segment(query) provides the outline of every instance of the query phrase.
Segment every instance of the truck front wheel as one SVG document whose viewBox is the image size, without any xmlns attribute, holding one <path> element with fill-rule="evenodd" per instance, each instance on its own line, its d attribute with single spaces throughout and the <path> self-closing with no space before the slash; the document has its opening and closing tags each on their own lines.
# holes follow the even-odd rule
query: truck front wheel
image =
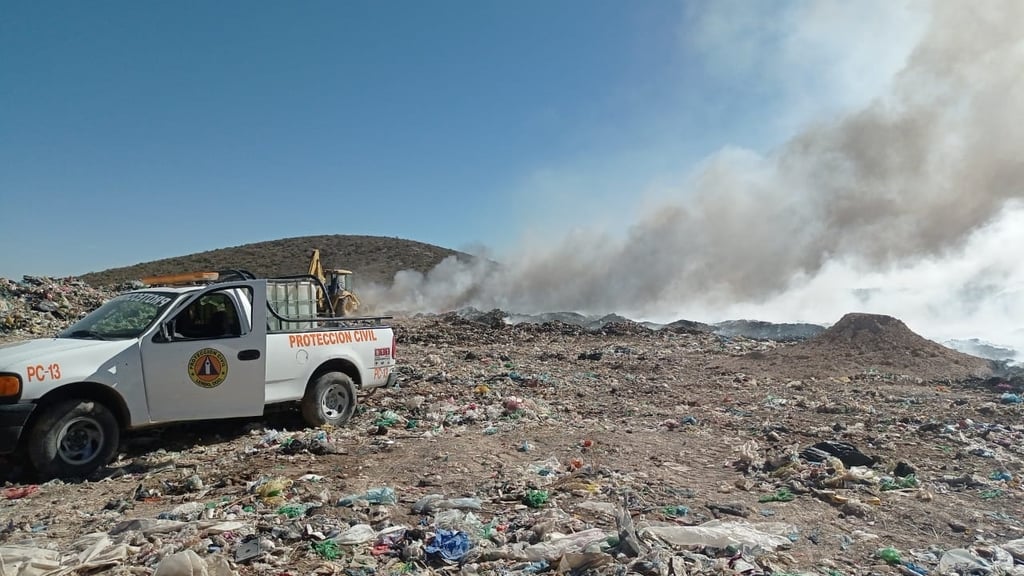
<svg viewBox="0 0 1024 576">
<path fill-rule="evenodd" d="M 319 426 L 327 424 L 335 426 L 342 426 L 349 420 L 355 411 L 357 399 L 354 383 L 349 376 L 341 372 L 328 372 L 318 377 L 308 388 L 301 404 L 303 418 L 309 426 Z"/>
<path fill-rule="evenodd" d="M 108 463 L 118 448 L 120 431 L 117 420 L 111 411 L 101 403 L 93 400 L 74 399 L 60 402 L 44 407 L 29 431 L 27 449 L 29 459 L 38 474 L 45 479 L 58 478 L 80 478 L 88 476 Z"/>
</svg>

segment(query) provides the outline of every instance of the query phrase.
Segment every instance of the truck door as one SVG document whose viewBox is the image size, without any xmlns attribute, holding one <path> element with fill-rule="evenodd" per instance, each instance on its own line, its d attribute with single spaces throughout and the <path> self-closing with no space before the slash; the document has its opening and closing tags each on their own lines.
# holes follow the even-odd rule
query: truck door
<svg viewBox="0 0 1024 576">
<path fill-rule="evenodd" d="M 200 291 L 178 306 L 153 334 L 146 337 L 141 346 L 144 379 L 151 422 L 160 422 L 254 416 L 263 414 L 266 376 L 266 281 L 248 281 L 219 284 Z"/>
</svg>

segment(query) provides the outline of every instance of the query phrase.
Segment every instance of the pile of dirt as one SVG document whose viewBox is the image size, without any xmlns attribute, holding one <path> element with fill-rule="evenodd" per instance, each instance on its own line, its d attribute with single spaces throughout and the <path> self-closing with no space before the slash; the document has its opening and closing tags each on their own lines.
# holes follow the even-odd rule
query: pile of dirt
<svg viewBox="0 0 1024 576">
<path fill-rule="evenodd" d="M 822 376 L 827 373 L 839 377 L 855 377 L 867 374 L 888 374 L 896 379 L 905 378 L 926 380 L 960 380 L 991 375 L 993 368 L 988 360 L 950 349 L 915 333 L 900 320 L 891 316 L 850 312 L 834 325 L 815 337 L 800 343 L 759 354 L 739 358 L 735 362 L 744 368 L 768 369 L 777 376 L 796 379 Z"/>
</svg>

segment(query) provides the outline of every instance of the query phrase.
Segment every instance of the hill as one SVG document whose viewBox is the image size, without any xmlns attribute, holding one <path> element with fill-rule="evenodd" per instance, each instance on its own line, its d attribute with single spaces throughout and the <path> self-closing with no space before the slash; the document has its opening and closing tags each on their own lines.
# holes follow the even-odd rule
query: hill
<svg viewBox="0 0 1024 576">
<path fill-rule="evenodd" d="M 324 268 L 345 268 L 353 271 L 355 285 L 371 283 L 390 284 L 396 272 L 409 269 L 427 272 L 448 256 L 471 259 L 468 254 L 421 242 L 389 237 L 353 235 L 320 235 L 280 239 L 218 249 L 84 274 L 80 278 L 92 286 L 105 286 L 138 279 L 146 276 L 205 270 L 246 269 L 261 277 L 302 274 L 307 272 L 313 248 L 320 248 Z"/>
</svg>

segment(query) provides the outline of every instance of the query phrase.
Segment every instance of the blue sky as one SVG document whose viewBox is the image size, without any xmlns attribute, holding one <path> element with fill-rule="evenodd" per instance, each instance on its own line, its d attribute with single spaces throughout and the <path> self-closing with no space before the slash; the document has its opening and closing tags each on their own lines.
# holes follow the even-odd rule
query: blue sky
<svg viewBox="0 0 1024 576">
<path fill-rule="evenodd" d="M 547 236 L 590 223 L 611 226 L 634 211 L 640 197 L 673 185 L 701 159 L 726 146 L 768 151 L 801 123 L 875 93 L 890 71 L 876 62 L 868 75 L 848 46 L 878 47 L 877 30 L 901 30 L 899 18 L 880 19 L 875 32 L 828 34 L 850 18 L 836 2 L 809 3 L 690 3 L 675 1 L 532 0 L 504 2 L 406 0 L 391 2 L 6 2 L 0 20 L 0 221 L 3 232 L 0 276 L 18 278 L 23 274 L 69 275 L 249 242 L 312 234 L 366 234 L 403 237 L 460 249 L 484 245 L 500 254 L 529 235 Z"/>
</svg>

